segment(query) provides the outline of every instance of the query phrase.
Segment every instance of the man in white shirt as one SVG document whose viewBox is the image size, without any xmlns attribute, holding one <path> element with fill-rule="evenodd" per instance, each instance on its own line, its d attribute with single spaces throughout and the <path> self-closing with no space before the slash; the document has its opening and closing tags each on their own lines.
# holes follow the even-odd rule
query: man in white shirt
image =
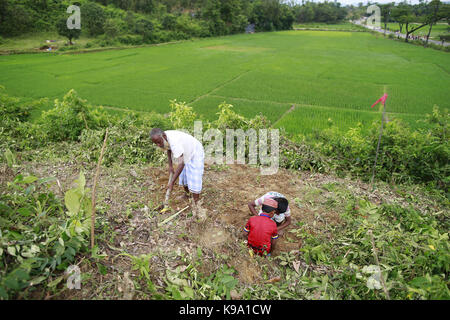
<svg viewBox="0 0 450 320">
<path fill-rule="evenodd" d="M 187 194 L 192 193 L 195 204 L 198 203 L 200 194 L 202 189 L 202 178 L 204 170 L 204 150 L 202 144 L 192 136 L 184 132 L 176 130 L 172 130 L 162 131 L 159 127 L 151 130 L 150 136 L 153 142 L 161 148 L 167 151 L 169 166 L 169 173 L 173 174 L 172 180 L 169 183 L 168 188 L 171 192 L 175 181 L 179 176 L 179 185 L 183 185 Z M 177 168 L 174 172 L 172 157 L 178 162 Z"/>
</svg>

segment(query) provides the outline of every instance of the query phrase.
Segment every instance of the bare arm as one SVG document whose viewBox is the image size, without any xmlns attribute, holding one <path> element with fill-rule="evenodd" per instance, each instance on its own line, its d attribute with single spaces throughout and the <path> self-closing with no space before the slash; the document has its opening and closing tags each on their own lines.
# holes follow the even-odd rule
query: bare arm
<svg viewBox="0 0 450 320">
<path fill-rule="evenodd" d="M 280 231 L 284 229 L 290 225 L 291 223 L 291 217 L 289 216 L 290 217 L 286 217 L 285 221 L 279 226 L 277 227 L 278 231 Z"/>
<path fill-rule="evenodd" d="M 167 151 L 168 157 L 169 169 L 169 173 L 174 173 L 173 165 L 172 160 L 172 152 L 170 149 Z"/>
<path fill-rule="evenodd" d="M 258 215 L 258 212 L 256 210 L 256 206 L 254 201 L 252 201 L 248 203 L 248 205 L 250 212 L 254 215 Z"/>
<path fill-rule="evenodd" d="M 184 163 L 183 156 L 181 156 L 180 159 L 181 162 L 177 167 L 173 175 L 173 177 L 168 187 L 168 189 L 172 190 L 174 185 L 174 183 L 181 173 L 184 168 L 185 164 Z"/>
<path fill-rule="evenodd" d="M 271 239 L 271 248 L 270 252 L 273 252 L 275 248 L 277 241 L 277 239 Z"/>
</svg>

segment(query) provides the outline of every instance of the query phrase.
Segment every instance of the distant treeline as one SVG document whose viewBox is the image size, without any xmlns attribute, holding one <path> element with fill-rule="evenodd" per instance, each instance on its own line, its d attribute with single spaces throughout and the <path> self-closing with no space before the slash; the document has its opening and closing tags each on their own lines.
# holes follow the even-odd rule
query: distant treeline
<svg viewBox="0 0 450 320">
<path fill-rule="evenodd" d="M 296 18 L 296 22 L 303 23 L 312 22 L 316 22 L 334 24 L 340 22 L 346 18 L 349 12 L 349 8 L 341 6 L 340 2 L 323 2 L 317 3 L 315 2 L 303 1 L 301 5 L 295 5 L 293 8 Z"/>
<path fill-rule="evenodd" d="M 57 31 L 60 20 L 70 16 L 65 10 L 72 4 L 79 5 L 81 9 L 81 32 L 91 36 L 95 36 L 103 34 L 116 35 L 139 35 L 148 41 L 163 37 L 179 38 L 200 37 L 224 35 L 245 32 L 247 26 L 254 24 L 254 31 L 266 31 L 291 29 L 295 18 L 294 11 L 291 5 L 285 4 L 279 0 L 131 0 L 99 0 L 95 1 L 81 0 L 76 1 L 54 0 L 0 0 L 0 36 L 11 37 L 29 33 L 47 31 Z"/>
</svg>

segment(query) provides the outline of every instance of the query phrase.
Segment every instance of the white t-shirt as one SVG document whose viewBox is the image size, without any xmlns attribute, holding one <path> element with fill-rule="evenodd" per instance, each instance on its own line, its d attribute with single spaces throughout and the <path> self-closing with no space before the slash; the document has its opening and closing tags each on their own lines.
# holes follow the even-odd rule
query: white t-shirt
<svg viewBox="0 0 450 320">
<path fill-rule="evenodd" d="M 265 200 L 265 198 L 270 198 L 272 199 L 277 197 L 286 198 L 285 196 L 280 193 L 272 191 L 270 191 L 261 197 L 255 200 L 255 205 L 258 206 L 262 206 L 262 205 Z M 286 219 L 284 218 L 291 216 L 291 214 L 289 206 L 288 205 L 286 212 L 279 214 L 274 214 L 274 215 L 272 219 L 277 222 L 280 223 Z M 262 213 L 262 209 L 261 208 L 259 214 L 261 214 Z"/>
<path fill-rule="evenodd" d="M 167 137 L 168 142 L 174 159 L 180 158 L 183 154 L 183 160 L 185 164 L 189 162 L 194 154 L 195 149 L 198 145 L 202 146 L 200 142 L 192 136 L 184 132 L 176 130 L 169 130 L 164 132 Z"/>
</svg>

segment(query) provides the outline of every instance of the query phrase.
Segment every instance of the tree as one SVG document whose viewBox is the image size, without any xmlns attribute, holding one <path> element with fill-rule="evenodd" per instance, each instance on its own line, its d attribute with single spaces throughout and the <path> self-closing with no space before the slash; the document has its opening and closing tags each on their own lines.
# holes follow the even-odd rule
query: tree
<svg viewBox="0 0 450 320">
<path fill-rule="evenodd" d="M 120 33 L 119 23 L 114 19 L 108 19 L 105 21 L 104 28 L 104 32 L 107 38 L 113 39 L 114 38 Z"/>
<path fill-rule="evenodd" d="M 104 11 L 102 7 L 96 3 L 90 2 L 86 2 L 81 7 L 81 13 L 82 25 L 86 27 L 88 31 L 88 35 L 95 36 L 105 33 L 103 27 L 106 20 L 106 16 Z"/>
<path fill-rule="evenodd" d="M 442 11 L 440 11 L 441 4 L 440 0 L 432 0 L 429 4 L 429 13 L 426 19 L 429 23 L 429 28 L 424 46 L 425 47 L 427 46 L 430 35 L 434 24 L 441 19 L 442 15 Z"/>
<path fill-rule="evenodd" d="M 133 31 L 137 34 L 142 35 L 145 42 L 150 42 L 151 38 L 154 28 L 153 22 L 146 18 L 140 18 L 136 21 L 135 26 L 135 30 Z"/>
<path fill-rule="evenodd" d="M 409 13 L 410 12 L 409 7 L 406 3 L 401 3 L 396 6 L 396 7 L 392 9 L 391 15 L 395 21 L 399 24 L 399 30 L 401 34 L 403 30 L 403 25 L 405 24 L 406 18 Z"/>
<path fill-rule="evenodd" d="M 391 18 L 391 14 L 392 8 L 394 5 L 394 3 L 387 3 L 389 4 L 385 4 L 379 5 L 381 13 L 382 18 L 383 16 L 384 28 L 384 36 L 386 36 L 387 23 L 390 22 Z"/>
<path fill-rule="evenodd" d="M 70 46 L 71 44 L 72 46 L 72 40 L 74 39 L 78 39 L 81 33 L 81 29 L 69 29 L 67 26 L 67 18 L 63 17 L 58 20 L 58 21 L 56 25 L 57 31 L 59 35 L 63 36 L 68 38 Z"/>
</svg>

